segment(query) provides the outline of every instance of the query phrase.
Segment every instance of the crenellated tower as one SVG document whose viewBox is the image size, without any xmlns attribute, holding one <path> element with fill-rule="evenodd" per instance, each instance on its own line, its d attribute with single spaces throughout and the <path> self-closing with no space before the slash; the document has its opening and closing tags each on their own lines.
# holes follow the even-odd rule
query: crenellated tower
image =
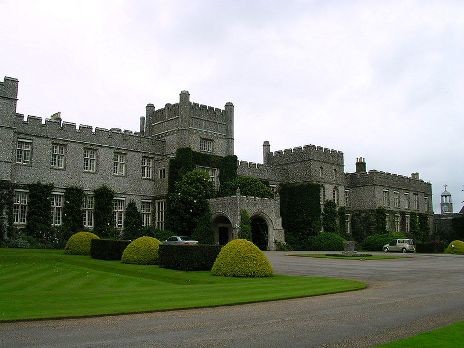
<svg viewBox="0 0 464 348">
<path fill-rule="evenodd" d="M 234 155 L 234 106 L 231 102 L 227 102 L 223 110 L 209 106 L 191 102 L 189 92 L 184 90 L 180 94 L 178 103 L 173 104 L 167 103 L 164 108 L 158 109 L 152 104 L 147 104 L 145 118 L 141 118 L 140 133 L 166 141 L 166 154 L 173 154 L 178 148 L 189 147 L 196 151 L 204 152 L 222 156 L 230 155 Z"/>
</svg>

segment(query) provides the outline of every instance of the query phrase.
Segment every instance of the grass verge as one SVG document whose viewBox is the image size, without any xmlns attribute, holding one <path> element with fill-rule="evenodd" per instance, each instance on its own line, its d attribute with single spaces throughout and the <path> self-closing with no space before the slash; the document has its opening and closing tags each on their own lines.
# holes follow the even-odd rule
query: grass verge
<svg viewBox="0 0 464 348">
<path fill-rule="evenodd" d="M 428 348 L 437 347 L 458 347 L 462 345 L 464 340 L 464 321 L 461 321 L 448 326 L 413 336 L 408 338 L 377 346 L 383 348 L 409 347 L 413 348 L 415 347 L 420 348 L 424 347 Z"/>
<path fill-rule="evenodd" d="M 339 254 L 323 254 L 309 253 L 307 254 L 288 254 L 288 256 L 306 257 L 321 258 L 329 259 L 358 260 L 377 260 L 398 259 L 403 258 L 405 257 L 399 256 L 377 255 L 365 255 L 367 254 L 355 255 L 351 256 Z"/>
<path fill-rule="evenodd" d="M 54 250 L 0 249 L 0 321 L 6 321 L 72 317 L 130 313 L 228 305 L 311 296 L 363 289 L 367 285 L 357 281 L 318 277 L 286 276 L 281 275 L 265 278 L 229 278 L 213 276 L 210 272 L 187 272 L 164 269 L 154 266 L 132 265 L 114 261 L 96 260 L 86 256 L 63 255 L 63 251 Z"/>
</svg>

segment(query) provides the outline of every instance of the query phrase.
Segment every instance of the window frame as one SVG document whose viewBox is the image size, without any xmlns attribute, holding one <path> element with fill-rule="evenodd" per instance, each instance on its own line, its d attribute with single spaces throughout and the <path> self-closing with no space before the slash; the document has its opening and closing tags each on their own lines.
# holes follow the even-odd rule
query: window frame
<svg viewBox="0 0 464 348">
<path fill-rule="evenodd" d="M 83 171 L 86 172 L 91 173 L 95 173 L 97 169 L 97 149 L 86 147 L 83 150 Z M 89 152 L 89 156 L 86 157 L 86 151 Z M 87 170 L 86 168 L 86 163 L 87 161 L 88 166 Z M 94 155 L 93 159 L 90 154 Z"/>
<path fill-rule="evenodd" d="M 152 220 L 153 204 L 152 200 L 141 200 L 141 206 L 140 210 L 142 217 L 142 224 L 145 228 L 146 227 L 152 226 Z M 147 210 L 147 206 L 148 204 L 148 208 Z"/>
<path fill-rule="evenodd" d="M 64 170 L 66 165 L 66 145 L 61 143 L 52 143 L 51 152 L 50 165 L 52 169 Z M 57 151 L 54 150 L 57 149 Z"/>
<path fill-rule="evenodd" d="M 25 165 L 29 165 L 31 164 L 32 156 L 32 149 L 33 141 L 30 139 L 18 138 L 16 142 L 15 157 L 15 163 L 18 164 Z M 21 151 L 20 159 L 18 162 L 18 152 Z M 29 144 L 29 148 L 25 148 L 23 147 Z M 21 143 L 23 146 L 19 147 Z M 25 155 L 28 154 L 28 156 Z"/>
<path fill-rule="evenodd" d="M 151 157 L 146 156 L 142 156 L 141 164 L 142 172 L 142 179 L 153 179 L 153 175 L 154 159 Z"/>
<path fill-rule="evenodd" d="M 51 226 L 61 226 L 63 223 L 63 219 L 64 197 L 64 193 L 62 192 L 52 192 L 51 195 L 50 200 L 50 204 L 52 219 Z M 59 197 L 59 201 L 55 199 Z"/>
<path fill-rule="evenodd" d="M 18 226 L 27 225 L 28 201 L 29 203 L 28 191 L 19 189 L 20 190 L 14 190 L 13 205 L 13 225 Z"/>
<path fill-rule="evenodd" d="M 162 230 L 164 230 L 165 224 L 166 199 L 160 199 L 159 200 L 155 200 L 155 228 Z"/>
<path fill-rule="evenodd" d="M 213 153 L 213 141 L 212 139 L 204 138 L 200 138 L 200 147 L 199 145 L 200 152 L 209 153 Z"/>
<path fill-rule="evenodd" d="M 113 169 L 112 171 L 114 176 L 126 176 L 126 175 L 127 153 L 118 151 L 113 152 Z"/>
<path fill-rule="evenodd" d="M 124 227 L 125 207 L 125 198 L 120 197 L 116 197 L 114 198 L 113 199 L 113 226 L 117 229 L 123 229 Z M 120 204 L 120 206 L 117 205 Z"/>
<path fill-rule="evenodd" d="M 94 227 L 94 206 L 95 202 L 93 194 L 85 194 L 83 198 L 82 206 L 83 226 L 85 228 L 93 229 Z"/>
</svg>

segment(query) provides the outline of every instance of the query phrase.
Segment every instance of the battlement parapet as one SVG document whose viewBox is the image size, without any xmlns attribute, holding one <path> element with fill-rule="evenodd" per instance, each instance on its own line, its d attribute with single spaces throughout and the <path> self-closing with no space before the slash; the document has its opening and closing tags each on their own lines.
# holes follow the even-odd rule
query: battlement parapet
<svg viewBox="0 0 464 348">
<path fill-rule="evenodd" d="M 15 78 L 5 76 L 3 82 L 0 81 L 0 97 L 17 100 L 18 86 L 18 80 Z"/>
<path fill-rule="evenodd" d="M 411 177 L 398 174 L 375 170 L 369 170 L 368 172 L 346 173 L 345 175 L 348 186 L 357 186 L 376 185 L 395 188 L 408 190 L 431 191 L 431 183 L 418 178 L 414 172 Z"/>
<path fill-rule="evenodd" d="M 281 170 L 278 168 L 274 168 L 264 164 L 245 161 L 237 161 L 237 171 L 238 175 L 245 176 L 250 176 L 265 180 L 272 182 L 281 182 Z"/>
<path fill-rule="evenodd" d="M 274 152 L 270 152 L 268 158 L 269 164 L 274 165 L 281 165 L 301 161 L 314 160 L 336 164 L 343 165 L 343 152 L 340 151 L 313 145 L 306 145 L 302 147 L 296 147 L 292 149 L 279 150 Z"/>
<path fill-rule="evenodd" d="M 43 124 L 43 119 L 36 116 L 28 115 L 25 121 L 23 114 L 16 114 L 14 121 L 14 126 L 17 132 L 23 136 L 36 136 L 69 141 L 85 142 L 91 144 L 131 149 L 159 154 L 164 154 L 165 145 L 164 141 L 141 135 L 140 133 L 129 130 L 123 130 L 116 128 L 107 129 L 98 127 L 94 127 L 87 125 L 80 125 L 77 129 L 75 123 L 51 119 L 45 119 Z"/>
<path fill-rule="evenodd" d="M 212 121 L 224 123 L 226 114 L 225 115 L 225 111 L 219 108 L 193 102 L 190 105 L 190 113 L 191 117 L 193 117 L 207 120 Z"/>
</svg>

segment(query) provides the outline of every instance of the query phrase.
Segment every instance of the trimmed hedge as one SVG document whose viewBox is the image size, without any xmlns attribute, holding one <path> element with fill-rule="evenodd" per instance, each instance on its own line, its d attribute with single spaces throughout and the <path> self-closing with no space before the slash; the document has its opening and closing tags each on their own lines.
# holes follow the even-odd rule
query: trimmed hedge
<svg viewBox="0 0 464 348">
<path fill-rule="evenodd" d="M 311 250 L 328 251 L 344 251 L 344 243 L 345 239 L 336 233 L 328 232 L 321 232 L 316 236 L 311 239 Z"/>
<path fill-rule="evenodd" d="M 96 234 L 89 232 L 77 232 L 71 236 L 66 244 L 65 249 L 65 254 L 82 255 L 90 255 L 91 244 L 91 240 L 100 238 Z"/>
<path fill-rule="evenodd" d="M 212 267 L 212 272 L 214 275 L 230 277 L 265 277 L 272 276 L 272 266 L 263 252 L 255 245 L 251 242 L 244 239 L 235 239 L 226 244 L 222 249 Z"/>
<path fill-rule="evenodd" d="M 402 238 L 406 238 L 404 234 L 400 233 L 386 233 L 384 234 L 374 234 L 370 236 L 368 236 L 362 245 L 364 250 L 373 251 L 382 251 L 383 246 L 391 241 L 395 239 Z"/>
<path fill-rule="evenodd" d="M 455 240 L 451 242 L 445 250 L 445 253 L 454 254 L 458 254 L 463 255 L 464 253 L 464 242 L 459 240 Z"/>
<path fill-rule="evenodd" d="M 222 247 L 219 245 L 205 245 L 201 244 L 195 245 L 169 245 L 161 244 L 159 250 L 159 266 L 165 268 L 187 271 L 196 271 L 205 270 L 210 271 Z"/>
<path fill-rule="evenodd" d="M 158 259 L 159 246 L 160 244 L 159 240 L 152 237 L 144 236 L 138 238 L 130 243 L 126 248 L 123 253 L 121 260 L 124 263 L 137 264 L 141 264 L 145 265 L 157 263 Z"/>
<path fill-rule="evenodd" d="M 433 241 L 429 242 L 417 242 L 415 246 L 416 248 L 416 252 L 423 253 L 441 253 L 444 251 L 445 245 L 443 241 Z"/>
<path fill-rule="evenodd" d="M 123 253 L 125 249 L 131 242 L 130 240 L 123 240 L 101 239 L 91 239 L 91 248 L 90 253 L 91 257 L 95 259 L 110 260 L 121 260 Z"/>
</svg>

